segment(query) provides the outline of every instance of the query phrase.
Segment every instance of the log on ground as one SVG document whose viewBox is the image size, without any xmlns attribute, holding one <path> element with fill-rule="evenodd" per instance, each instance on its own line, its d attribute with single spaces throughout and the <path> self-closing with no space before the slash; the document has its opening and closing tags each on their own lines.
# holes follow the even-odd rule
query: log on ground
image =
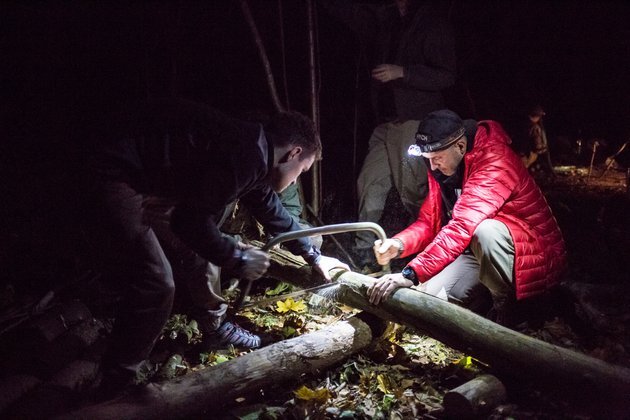
<svg viewBox="0 0 630 420">
<path fill-rule="evenodd" d="M 626 403 L 630 400 L 630 369 L 608 363 L 581 353 L 554 345 L 503 327 L 464 308 L 411 288 L 398 289 L 389 299 L 377 306 L 370 304 L 366 297 L 367 287 L 376 280 L 364 275 L 336 269 L 333 275 L 340 284 L 333 297 L 336 301 L 373 314 L 383 319 L 403 324 L 434 338 L 453 348 L 468 354 L 489 365 L 494 371 L 512 379 L 527 380 L 550 391 L 558 393 L 579 403 L 588 401 L 588 408 L 602 410 L 611 416 L 628 415 L 630 410 Z M 274 277 L 302 287 L 312 286 L 322 281 L 304 268 L 304 264 L 281 255 L 283 251 L 273 251 L 269 273 Z M 331 291 L 327 288 L 325 295 L 331 298 Z"/>
<path fill-rule="evenodd" d="M 222 413 L 222 407 L 233 405 L 237 398 L 254 395 L 261 389 L 275 386 L 282 382 L 294 381 L 304 373 L 314 373 L 332 366 L 366 347 L 371 343 L 373 335 L 370 325 L 355 316 L 349 320 L 332 324 L 318 331 L 270 345 L 216 366 L 192 373 L 172 381 L 160 384 L 151 384 L 143 389 L 141 393 L 124 396 L 114 400 L 91 406 L 60 416 L 66 419 L 143 419 L 184 418 L 204 414 L 210 417 Z"/>
<path fill-rule="evenodd" d="M 466 419 L 473 419 L 487 414 L 495 407 L 505 401 L 507 396 L 505 387 L 499 379 L 492 375 L 485 374 L 477 377 L 451 390 L 444 395 L 443 404 L 445 413 L 449 418 Z"/>
</svg>

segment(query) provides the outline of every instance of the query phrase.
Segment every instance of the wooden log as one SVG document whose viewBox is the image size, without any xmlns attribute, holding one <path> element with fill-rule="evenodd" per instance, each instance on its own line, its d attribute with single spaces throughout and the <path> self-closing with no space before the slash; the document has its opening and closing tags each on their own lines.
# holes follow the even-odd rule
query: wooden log
<svg viewBox="0 0 630 420">
<path fill-rule="evenodd" d="M 577 402 L 588 402 L 589 407 L 614 416 L 630 414 L 630 408 L 627 403 L 630 399 L 630 369 L 608 363 L 581 353 L 545 342 L 501 326 L 464 308 L 411 288 L 398 289 L 389 299 L 377 306 L 370 304 L 366 297 L 367 287 L 376 280 L 364 275 L 336 269 L 332 274 L 339 284 L 333 298 L 342 303 L 376 315 L 383 319 L 407 325 L 448 345 L 474 357 L 489 365 L 498 373 L 520 381 L 529 381 L 551 392 L 560 394 Z M 312 275 L 310 270 L 299 264 L 290 263 L 286 257 L 279 255 L 282 251 L 274 250 L 269 274 L 281 280 L 304 287 L 320 284 L 321 280 Z M 331 297 L 331 289 L 323 289 L 326 296 Z"/>
<path fill-rule="evenodd" d="M 504 385 L 496 376 L 485 374 L 477 377 L 451 390 L 444 395 L 443 401 L 443 405 L 445 413 L 449 418 L 464 419 L 472 419 L 488 413 L 494 408 L 506 400 L 506 390 Z"/>
<path fill-rule="evenodd" d="M 15 404 L 8 413 L 9 418 L 22 419 L 49 418 L 74 408 L 82 393 L 91 386 L 97 377 L 99 364 L 93 361 L 83 360 L 75 360 L 54 375 L 49 381 L 34 389 Z"/>
<path fill-rule="evenodd" d="M 17 374 L 4 377 L 5 378 L 0 379 L 0 416 L 12 404 L 37 386 L 41 384 L 41 379 L 32 375 L 22 374 Z"/>
<path fill-rule="evenodd" d="M 304 373 L 315 373 L 339 362 L 369 345 L 373 336 L 370 326 L 361 319 L 355 317 L 349 320 L 332 324 L 318 331 L 270 345 L 216 366 L 192 373 L 174 380 L 160 384 L 151 384 L 143 389 L 141 393 L 124 396 L 114 400 L 91 406 L 60 416 L 65 419 L 140 419 L 187 418 L 197 415 L 203 417 L 212 418 L 222 413 L 222 407 L 233 404 L 237 398 L 250 396 L 267 387 L 272 387 L 282 382 L 295 381 Z"/>
</svg>

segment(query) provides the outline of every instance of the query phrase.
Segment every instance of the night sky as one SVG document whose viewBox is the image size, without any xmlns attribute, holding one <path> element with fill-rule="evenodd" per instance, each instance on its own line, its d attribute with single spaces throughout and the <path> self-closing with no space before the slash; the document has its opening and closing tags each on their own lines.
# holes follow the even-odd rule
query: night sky
<svg viewBox="0 0 630 420">
<path fill-rule="evenodd" d="M 4 193 L 12 197 L 9 216 L 46 208 L 73 183 L 72 161 L 81 158 L 73 152 L 89 133 L 92 120 L 126 102 L 173 94 L 207 103 L 233 115 L 273 109 L 260 61 L 237 2 L 227 1 L 136 2 L 56 1 L 27 2 L 5 1 L 1 3 L 2 149 Z M 524 118 L 529 105 L 540 102 L 547 112 L 545 121 L 551 141 L 562 135 L 572 143 L 577 137 L 606 139 L 609 154 L 630 137 L 630 1 L 512 1 L 442 1 L 455 28 L 458 45 L 458 83 L 446 93 L 449 106 L 466 118 L 500 120 L 510 132 Z M 350 31 L 318 7 L 318 41 L 322 138 L 324 143 L 323 194 L 328 203 L 337 198 L 350 201 L 355 175 L 365 153 L 373 122 L 369 115 L 367 83 L 369 69 L 361 59 L 359 44 Z M 287 81 L 291 108 L 310 114 L 307 60 L 306 6 L 304 1 L 284 0 L 283 5 Z M 283 96 L 282 60 L 277 0 L 249 1 L 270 57 L 279 90 Z M 353 141 L 355 106 L 359 117 L 356 145 Z"/>
</svg>

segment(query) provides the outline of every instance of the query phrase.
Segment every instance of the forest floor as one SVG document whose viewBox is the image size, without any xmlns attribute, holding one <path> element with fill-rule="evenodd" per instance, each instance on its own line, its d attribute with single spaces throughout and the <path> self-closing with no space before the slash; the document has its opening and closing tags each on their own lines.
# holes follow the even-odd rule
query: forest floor
<svg viewBox="0 0 630 420">
<path fill-rule="evenodd" d="M 620 366 L 630 367 L 630 280 L 627 265 L 630 260 L 630 199 L 624 171 L 596 169 L 589 177 L 587 168 L 556 167 L 557 175 L 553 180 L 540 179 L 541 185 L 565 236 L 569 255 L 570 268 L 561 294 L 552 299 L 521 306 L 515 330 L 553 344 L 575 350 Z M 370 348 L 317 375 L 304 375 L 290 384 L 279 384 L 256 395 L 233 402 L 225 413 L 201 412 L 198 418 L 289 419 L 312 418 L 382 419 L 447 418 L 441 399 L 446 392 L 489 370 L 484 363 L 405 327 L 393 325 Z M 21 288 L 8 282 L 3 287 L 0 303 L 3 360 L 0 366 L 0 389 L 20 393 L 5 383 L 21 375 L 34 377 L 32 384 L 46 383 L 61 366 L 51 360 L 51 350 L 58 340 L 52 321 L 44 315 L 59 306 L 38 297 L 20 295 Z M 281 300 L 241 311 L 238 316 L 240 324 L 263 336 L 265 344 L 301 335 L 355 314 L 357 310 L 309 295 L 300 298 Z M 230 360 L 245 353 L 234 348 L 208 351 L 199 348 L 201 337 L 194 321 L 181 314 L 175 314 L 166 327 L 152 358 L 155 362 L 140 380 L 163 381 Z M 598 414 L 565 399 L 550 395 L 534 386 L 506 381 L 507 397 L 504 402 L 478 418 L 573 419 L 599 418 Z M 38 401 L 31 397 L 38 387 L 24 385 L 23 395 L 0 398 L 0 417 L 14 417 Z M 98 273 L 91 272 L 70 282 L 84 281 L 91 291 L 85 303 L 94 315 L 111 296 L 101 292 Z M 257 283 L 251 295 L 253 300 L 281 295 L 292 290 L 289 284 L 268 279 Z M 48 276 L 61 275 L 45 263 L 42 268 L 31 266 L 22 273 L 47 272 Z M 343 255 L 331 241 L 325 241 L 324 251 L 343 260 Z M 34 331 L 51 339 L 27 340 L 23 331 Z M 62 281 L 55 293 L 45 295 L 54 301 L 64 295 Z M 400 227 L 386 220 L 384 226 L 389 233 Z M 350 236 L 339 235 L 339 243 L 349 247 Z M 108 319 L 102 319 L 101 332 L 109 330 Z M 80 395 L 69 403 L 68 409 L 81 403 Z M 237 290 L 225 290 L 228 298 L 234 298 Z M 48 355 L 32 350 L 33 343 Z M 29 412 L 46 413 L 44 408 Z"/>
</svg>

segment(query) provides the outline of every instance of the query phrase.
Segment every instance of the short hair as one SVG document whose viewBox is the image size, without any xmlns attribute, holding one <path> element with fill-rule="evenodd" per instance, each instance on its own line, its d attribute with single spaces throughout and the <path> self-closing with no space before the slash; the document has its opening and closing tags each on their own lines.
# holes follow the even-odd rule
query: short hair
<svg viewBox="0 0 630 420">
<path fill-rule="evenodd" d="M 272 116 L 265 128 L 265 132 L 269 135 L 276 146 L 297 146 L 302 147 L 307 153 L 302 156 L 309 156 L 314 152 L 316 161 L 322 159 L 322 147 L 320 137 L 316 127 L 312 120 L 299 112 L 293 111 L 286 111 L 284 112 L 279 112 Z"/>
</svg>

